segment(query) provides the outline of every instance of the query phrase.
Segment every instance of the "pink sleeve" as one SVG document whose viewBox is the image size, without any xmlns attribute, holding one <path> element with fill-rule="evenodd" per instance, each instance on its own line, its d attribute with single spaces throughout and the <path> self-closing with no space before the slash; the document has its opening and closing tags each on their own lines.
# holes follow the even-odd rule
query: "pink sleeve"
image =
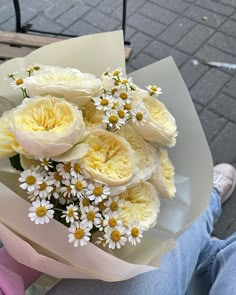
<svg viewBox="0 0 236 295">
<path fill-rule="evenodd" d="M 29 286 L 36 280 L 37 280 L 41 273 L 24 265 L 19 263 L 15 259 L 10 256 L 5 248 L 1 248 L 0 251 L 0 295 L 4 294 L 7 295 L 15 295 L 17 289 L 17 295 L 25 295 L 25 289 Z"/>
</svg>

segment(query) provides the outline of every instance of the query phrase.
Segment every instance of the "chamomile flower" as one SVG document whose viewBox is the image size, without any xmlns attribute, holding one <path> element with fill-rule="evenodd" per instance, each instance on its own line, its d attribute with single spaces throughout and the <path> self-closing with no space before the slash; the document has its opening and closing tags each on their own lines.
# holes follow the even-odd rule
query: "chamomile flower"
<svg viewBox="0 0 236 295">
<path fill-rule="evenodd" d="M 48 198 L 49 200 L 52 195 L 55 199 L 59 199 L 60 197 L 59 192 L 60 194 L 59 188 L 60 187 L 58 187 L 54 184 L 53 183 L 52 188 L 53 188 L 51 192 L 51 194 Z"/>
<path fill-rule="evenodd" d="M 111 73 L 113 77 L 116 77 L 123 76 L 123 68 L 119 67 L 116 69 Z"/>
<path fill-rule="evenodd" d="M 130 115 L 129 114 L 128 110 L 124 109 L 124 107 L 119 105 L 117 108 L 117 113 L 120 119 L 122 119 L 126 122 L 129 118 Z"/>
<path fill-rule="evenodd" d="M 64 211 L 63 210 L 63 215 L 60 217 L 65 218 L 66 218 L 66 222 L 68 223 L 72 223 L 77 220 L 79 219 L 78 212 L 78 207 L 73 205 L 73 204 L 70 205 L 65 208 L 68 210 Z"/>
<path fill-rule="evenodd" d="M 20 185 L 21 188 L 28 191 L 30 193 L 31 193 L 37 189 L 38 189 L 43 180 L 43 177 L 35 170 L 38 170 L 38 167 L 33 167 L 30 169 L 24 170 L 20 175 L 19 182 L 23 182 Z"/>
<path fill-rule="evenodd" d="M 107 243 L 109 248 L 113 249 L 117 248 L 119 249 L 126 244 L 127 241 L 127 237 L 125 236 L 126 232 L 125 228 L 121 226 L 122 227 L 111 228 L 106 231 L 104 235 L 105 240 L 106 238 L 106 243 Z"/>
<path fill-rule="evenodd" d="M 101 219 L 102 217 L 100 213 L 98 212 L 99 210 L 99 208 L 92 205 L 88 206 L 81 208 L 81 214 L 82 212 L 81 219 L 92 224 L 90 225 L 93 226 L 100 227 L 101 223 Z"/>
<path fill-rule="evenodd" d="M 91 234 L 90 232 L 91 228 L 91 224 L 85 221 L 79 222 L 80 221 L 73 223 L 69 229 L 70 234 L 68 235 L 69 243 L 74 243 L 74 247 L 83 246 L 84 246 L 89 242 Z"/>
<path fill-rule="evenodd" d="M 68 163 L 59 163 L 56 167 L 56 169 L 59 174 L 60 175 L 61 175 L 63 179 L 71 179 L 71 172 L 70 174 L 71 168 L 71 162 L 66 162 Z"/>
<path fill-rule="evenodd" d="M 72 160 L 71 165 L 70 173 L 72 177 L 77 177 L 81 176 L 82 172 L 82 168 L 83 168 L 80 162 L 78 161 L 73 161 Z"/>
<path fill-rule="evenodd" d="M 120 118 L 117 112 L 118 111 L 112 110 L 107 112 L 106 113 L 103 118 L 103 122 L 108 124 L 107 125 L 111 128 L 121 129 L 119 128 L 126 123 L 125 119 Z"/>
<path fill-rule="evenodd" d="M 90 200 L 86 197 L 82 198 L 84 199 L 80 199 L 79 204 L 81 210 L 84 208 L 82 207 L 87 207 L 91 205 L 91 204 Z"/>
<path fill-rule="evenodd" d="M 63 178 L 62 177 L 59 173 L 60 172 L 51 172 L 49 171 L 48 173 L 50 177 L 53 181 L 54 187 L 55 185 L 58 189 L 61 185 L 61 182 Z"/>
<path fill-rule="evenodd" d="M 144 125 L 145 122 L 147 122 L 147 112 L 145 108 L 141 105 L 137 106 L 134 106 L 131 111 L 132 116 L 132 120 L 135 124 L 140 125 Z"/>
<path fill-rule="evenodd" d="M 99 183 L 91 183 L 88 186 L 87 190 L 86 188 L 86 194 L 88 198 L 90 201 L 94 201 L 95 204 L 97 204 L 101 202 L 105 199 L 107 199 L 110 194 L 110 189 L 107 185 L 103 185 Z"/>
<path fill-rule="evenodd" d="M 73 187 L 70 181 L 71 180 L 65 179 L 67 180 L 62 180 L 62 184 L 64 184 L 64 186 L 61 186 L 59 189 L 59 190 L 61 197 L 59 200 L 59 201 L 63 206 L 66 202 L 68 204 L 76 200 L 76 196 L 75 198 L 72 194 L 72 191 Z"/>
<path fill-rule="evenodd" d="M 38 196 L 43 199 L 47 198 L 49 195 L 50 197 L 50 195 L 53 190 L 53 185 L 54 181 L 47 176 L 45 177 L 44 177 L 38 188 L 34 190 L 34 195 L 37 196 Z"/>
<path fill-rule="evenodd" d="M 95 244 L 100 245 L 100 244 L 104 247 L 106 247 L 106 239 L 103 237 L 98 237 L 96 242 L 95 240 Z"/>
<path fill-rule="evenodd" d="M 104 220 L 102 222 L 102 226 L 103 230 L 105 228 L 113 228 L 119 227 L 123 225 L 122 221 L 119 218 L 119 216 L 117 212 L 116 211 L 114 212 L 111 211 L 109 212 L 108 213 L 104 215 Z M 108 229 L 104 230 L 106 231 Z"/>
<path fill-rule="evenodd" d="M 115 95 L 115 96 L 121 104 L 130 104 L 132 101 L 132 97 L 131 92 L 128 91 L 128 92 L 124 89 L 123 88 L 119 88 Z"/>
<path fill-rule="evenodd" d="M 44 200 L 46 199 L 41 200 L 38 198 L 31 204 L 34 206 L 29 208 L 30 213 L 28 215 L 31 220 L 32 221 L 36 223 L 34 224 L 40 224 L 49 223 L 50 219 L 53 218 L 54 212 L 54 210 L 52 210 L 53 206 L 54 205 L 49 203 L 51 202 Z"/>
<path fill-rule="evenodd" d="M 161 88 L 154 85 L 150 85 L 147 87 L 146 88 L 148 91 L 150 96 L 154 96 L 157 97 L 158 95 L 163 93 Z"/>
<path fill-rule="evenodd" d="M 114 99 L 111 95 L 106 95 L 104 94 L 98 97 L 93 97 L 94 103 L 96 107 L 98 110 L 102 110 L 106 111 L 106 110 L 110 109 L 113 103 Z"/>
<path fill-rule="evenodd" d="M 139 222 L 133 222 L 133 223 L 129 225 L 127 232 L 128 240 L 133 246 L 136 246 L 136 244 L 141 242 L 141 238 L 143 237 L 143 230 Z"/>
<path fill-rule="evenodd" d="M 87 186 L 88 185 L 86 180 L 84 179 L 82 175 L 77 176 L 79 177 L 75 177 L 71 179 L 71 184 L 72 192 L 71 190 L 72 195 L 77 197 L 78 199 L 83 198 L 84 198 L 85 190 L 85 189 Z"/>
<path fill-rule="evenodd" d="M 48 156 L 47 158 L 42 159 L 44 158 L 39 158 L 39 159 L 41 162 L 41 166 L 43 166 L 46 171 L 49 171 L 50 168 L 53 168 L 52 162 Z"/>
<path fill-rule="evenodd" d="M 107 208 L 104 211 L 104 213 L 108 214 L 110 212 L 117 212 L 119 213 L 124 203 L 125 202 L 118 197 L 120 196 L 115 196 L 117 197 L 109 197 L 109 199 L 104 203 Z"/>
<path fill-rule="evenodd" d="M 15 78 L 11 83 L 10 81 L 10 85 L 12 86 L 12 88 L 16 89 L 25 87 L 24 86 L 24 79 L 20 77 L 17 78 Z"/>
</svg>

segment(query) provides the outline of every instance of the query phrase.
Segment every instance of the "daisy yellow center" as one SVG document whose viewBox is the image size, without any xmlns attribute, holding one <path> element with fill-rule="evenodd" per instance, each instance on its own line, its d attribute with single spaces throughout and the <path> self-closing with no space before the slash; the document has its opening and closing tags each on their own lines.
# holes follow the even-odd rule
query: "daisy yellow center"
<svg viewBox="0 0 236 295">
<path fill-rule="evenodd" d="M 40 68 L 39 66 L 34 66 L 33 69 L 37 71 L 41 69 Z"/>
<path fill-rule="evenodd" d="M 64 171 L 67 173 L 69 173 L 71 169 L 71 163 L 69 162 L 65 164 L 64 167 Z"/>
<path fill-rule="evenodd" d="M 119 72 L 121 71 L 117 70 L 113 72 L 113 76 L 117 76 L 121 73 Z"/>
<path fill-rule="evenodd" d="M 113 200 L 110 206 L 111 211 L 114 211 L 112 212 L 117 211 L 118 207 L 118 203 L 114 201 Z"/>
<path fill-rule="evenodd" d="M 48 160 L 44 159 L 42 163 L 43 165 L 48 166 L 49 162 Z"/>
<path fill-rule="evenodd" d="M 67 213 L 69 217 L 73 217 L 74 215 L 74 210 L 75 209 L 71 208 L 67 211 L 69 212 Z"/>
<path fill-rule="evenodd" d="M 123 84 L 127 84 L 128 82 L 127 78 L 126 80 L 125 78 L 124 81 L 123 79 L 121 83 Z"/>
<path fill-rule="evenodd" d="M 133 227 L 131 231 L 132 238 L 133 237 L 135 238 L 138 237 L 139 233 L 139 229 L 137 227 Z"/>
<path fill-rule="evenodd" d="M 124 100 L 126 100 L 128 98 L 128 94 L 124 92 L 125 93 L 122 93 L 119 95 L 121 99 L 122 98 Z"/>
<path fill-rule="evenodd" d="M 95 217 L 95 212 L 91 211 L 90 211 L 87 213 L 87 217 L 88 221 L 93 221 Z"/>
<path fill-rule="evenodd" d="M 125 113 L 124 110 L 120 109 L 118 111 L 118 115 L 120 118 L 124 118 L 125 117 Z"/>
<path fill-rule="evenodd" d="M 117 230 L 116 230 L 112 232 L 111 235 L 111 240 L 115 242 L 117 242 L 121 239 L 121 235 L 119 231 Z"/>
<path fill-rule="evenodd" d="M 38 217 L 42 217 L 46 216 L 47 212 L 47 208 L 45 206 L 41 206 L 36 209 L 36 214 Z"/>
<path fill-rule="evenodd" d="M 115 80 L 114 83 L 115 86 L 118 86 L 120 84 L 120 80 Z"/>
<path fill-rule="evenodd" d="M 55 172 L 54 177 L 55 180 L 57 181 L 61 181 L 62 180 L 62 176 L 57 172 Z"/>
<path fill-rule="evenodd" d="M 111 91 L 111 92 L 113 95 L 116 91 L 117 93 L 117 88 L 113 88 Z"/>
<path fill-rule="evenodd" d="M 151 86 L 151 88 L 150 89 L 155 92 L 157 91 L 157 87 L 155 86 Z"/>
<path fill-rule="evenodd" d="M 90 204 L 89 200 L 87 199 L 83 199 L 82 204 L 84 207 L 91 205 Z"/>
<path fill-rule="evenodd" d="M 117 123 L 119 119 L 117 115 L 110 115 L 109 118 L 108 117 L 110 123 L 115 124 Z"/>
<path fill-rule="evenodd" d="M 100 104 L 103 106 L 107 106 L 109 104 L 109 100 L 105 98 L 103 98 L 102 100 L 101 98 Z"/>
<path fill-rule="evenodd" d="M 85 234 L 83 229 L 79 228 L 80 229 L 76 229 L 76 231 L 74 233 L 75 238 L 80 240 L 81 238 L 82 240 Z"/>
<path fill-rule="evenodd" d="M 83 188 L 83 183 L 81 181 L 77 181 L 75 184 L 75 187 L 77 191 L 81 191 Z"/>
<path fill-rule="evenodd" d="M 108 222 L 109 226 L 111 227 L 115 227 L 117 225 L 117 221 L 116 218 L 112 217 L 111 217 Z"/>
<path fill-rule="evenodd" d="M 46 182 L 42 182 L 44 183 L 41 183 L 39 189 L 40 191 L 44 191 L 47 187 L 47 186 Z"/>
<path fill-rule="evenodd" d="M 115 109 L 117 107 L 118 103 L 117 101 L 113 103 L 112 109 Z"/>
<path fill-rule="evenodd" d="M 98 197 L 99 196 L 101 196 L 103 192 L 103 191 L 102 187 L 95 187 L 93 190 L 93 194 Z"/>
<path fill-rule="evenodd" d="M 142 121 L 143 120 L 143 116 L 142 112 L 138 112 L 137 111 L 136 116 L 137 121 Z"/>
<path fill-rule="evenodd" d="M 81 167 L 79 163 L 75 163 L 74 166 L 74 170 L 77 174 L 78 173 L 81 171 Z"/>
<path fill-rule="evenodd" d="M 101 203 L 97 203 L 99 204 L 97 205 L 100 211 L 102 211 L 106 209 L 106 207 L 103 202 L 99 202 Z"/>
<path fill-rule="evenodd" d="M 18 86 L 23 84 L 23 82 L 24 82 L 22 78 L 17 79 L 15 82 L 17 86 L 18 84 Z"/>
<path fill-rule="evenodd" d="M 31 176 L 27 176 L 25 181 L 27 181 L 25 182 L 29 185 L 31 185 L 35 184 L 36 180 L 36 178 L 34 176 L 30 175 Z"/>
<path fill-rule="evenodd" d="M 125 104 L 124 107 L 125 110 L 131 110 L 132 106 L 131 108 L 131 104 Z"/>
</svg>

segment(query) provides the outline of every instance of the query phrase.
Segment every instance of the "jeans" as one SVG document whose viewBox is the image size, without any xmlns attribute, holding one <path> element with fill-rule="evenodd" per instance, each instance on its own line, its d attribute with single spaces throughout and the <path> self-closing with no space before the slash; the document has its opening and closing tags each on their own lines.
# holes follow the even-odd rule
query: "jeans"
<svg viewBox="0 0 236 295">
<path fill-rule="evenodd" d="M 201 216 L 178 238 L 176 247 L 163 257 L 160 269 L 140 275 L 134 278 L 125 281 L 108 283 L 96 280 L 63 280 L 46 294 L 50 295 L 76 294 L 91 295 L 89 294 L 104 295 L 145 295 L 149 294 L 162 295 L 183 295 L 185 294 L 192 276 L 200 277 L 204 284 L 204 288 L 208 288 L 208 294 L 231 295 L 236 293 L 236 234 L 225 240 L 214 240 L 210 239 L 214 224 L 221 212 L 221 203 L 217 192 L 213 191 L 211 195 L 210 203 L 204 214 Z"/>
</svg>

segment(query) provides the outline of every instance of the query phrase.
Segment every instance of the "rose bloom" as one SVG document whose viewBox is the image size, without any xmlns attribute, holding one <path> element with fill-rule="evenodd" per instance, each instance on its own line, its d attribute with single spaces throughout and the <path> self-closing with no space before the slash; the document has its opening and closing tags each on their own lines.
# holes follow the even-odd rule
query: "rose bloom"
<svg viewBox="0 0 236 295">
<path fill-rule="evenodd" d="M 28 93 L 30 97 L 39 96 L 43 96 L 47 95 L 54 96 L 59 98 L 63 98 L 68 101 L 73 103 L 81 107 L 85 105 L 90 101 L 92 96 L 96 96 L 99 91 L 100 91 L 102 84 L 101 80 L 96 78 L 94 75 L 87 73 L 81 73 L 78 69 L 70 68 L 65 68 L 49 66 L 42 66 L 39 70 L 33 72 L 32 76 L 25 78 L 25 86 Z"/>
<path fill-rule="evenodd" d="M 164 104 L 154 97 L 148 95 L 144 90 L 139 90 L 134 92 L 133 97 L 133 107 L 142 104 L 145 108 L 147 112 L 147 120 L 144 125 L 139 125 L 132 123 L 132 125 L 139 134 L 146 140 L 156 143 L 160 145 L 167 145 L 168 147 L 172 147 L 176 144 L 177 128 L 176 123 L 174 118 L 171 114 L 167 109 Z"/>
<path fill-rule="evenodd" d="M 11 129 L 20 145 L 31 155 L 41 157 L 43 158 L 57 156 L 67 151 L 80 141 L 83 135 L 85 128 L 81 111 L 76 107 L 63 99 L 48 96 L 46 97 L 36 97 L 29 99 L 25 99 L 21 105 L 14 110 L 11 125 Z"/>
<path fill-rule="evenodd" d="M 10 129 L 10 125 L 11 121 L 14 110 L 13 108 L 12 110 L 4 112 L 1 118 L 0 119 L 0 159 L 4 158 L 8 158 L 13 156 L 17 154 L 19 152 L 24 153 L 22 148 L 16 140 L 15 136 L 13 133 Z"/>
</svg>

